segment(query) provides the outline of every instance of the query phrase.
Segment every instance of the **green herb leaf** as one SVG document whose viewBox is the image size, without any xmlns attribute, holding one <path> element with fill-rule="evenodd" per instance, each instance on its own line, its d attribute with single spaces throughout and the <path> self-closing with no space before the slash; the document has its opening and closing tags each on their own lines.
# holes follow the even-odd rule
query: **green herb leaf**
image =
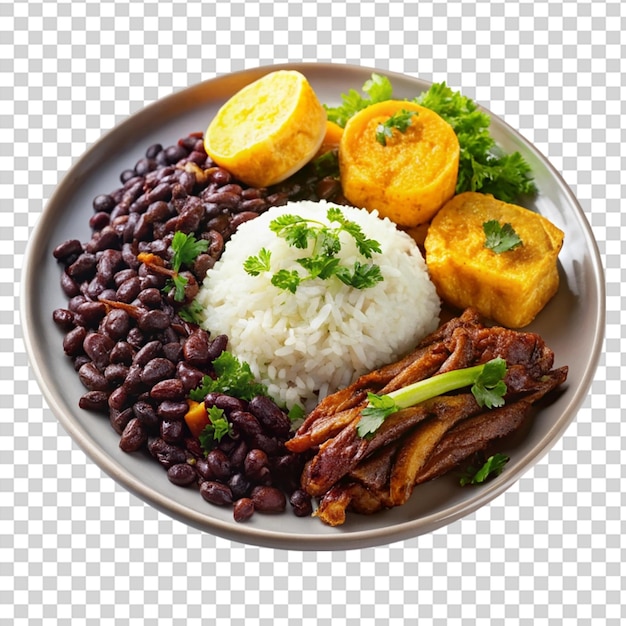
<svg viewBox="0 0 626 626">
<path fill-rule="evenodd" d="M 385 122 L 377 124 L 376 131 L 376 141 L 385 147 L 387 143 L 387 140 L 393 136 L 393 130 L 395 129 L 402 133 L 405 133 L 411 123 L 413 116 L 418 115 L 417 111 L 411 111 L 403 109 L 390 116 Z"/>
<path fill-rule="evenodd" d="M 523 242 L 510 223 L 501 224 L 496 220 L 490 220 L 483 223 L 483 228 L 486 238 L 484 246 L 497 254 L 512 250 L 522 245 Z"/>
<path fill-rule="evenodd" d="M 202 311 L 203 313 L 203 307 L 197 300 L 193 300 L 190 304 L 186 306 L 181 308 L 178 312 L 179 317 L 187 322 L 194 323 L 199 325 L 203 320 Z"/>
<path fill-rule="evenodd" d="M 209 242 L 203 239 L 197 240 L 193 234 L 186 234 L 178 230 L 174 235 L 172 241 L 171 246 L 173 253 L 171 264 L 174 271 L 178 272 L 182 266 L 192 264 L 196 257 L 200 254 L 208 249 Z"/>
<path fill-rule="evenodd" d="M 363 289 L 371 287 L 384 280 L 379 266 L 372 264 L 363 264 L 358 261 L 356 261 L 352 269 L 345 267 L 337 268 L 336 273 L 337 277 L 345 284 L 357 289 Z"/>
<path fill-rule="evenodd" d="M 301 281 L 301 278 L 299 274 L 295 269 L 290 271 L 284 269 L 279 271 L 271 277 L 271 282 L 275 287 L 295 293 Z"/>
<path fill-rule="evenodd" d="M 257 276 L 263 272 L 270 271 L 270 266 L 271 252 L 265 248 L 261 248 L 257 256 L 250 256 L 244 263 L 244 270 L 250 275 Z"/>
<path fill-rule="evenodd" d="M 399 410 L 393 398 L 388 395 L 379 395 L 368 392 L 368 406 L 362 410 L 360 419 L 357 425 L 357 434 L 361 437 L 370 438 L 382 424 L 387 417 Z"/>
<path fill-rule="evenodd" d="M 306 413 L 303 407 L 297 404 L 289 410 L 288 414 L 288 418 L 293 422 L 303 419 Z"/>
<path fill-rule="evenodd" d="M 205 453 L 210 452 L 221 439 L 232 432 L 232 428 L 224 414 L 224 410 L 213 406 L 207 410 L 210 423 L 203 430 L 199 436 L 199 442 Z"/>
<path fill-rule="evenodd" d="M 319 178 L 330 177 L 338 179 L 340 175 L 338 156 L 338 149 L 326 151 L 318 157 L 314 159 L 312 163 L 316 173 Z"/>
<path fill-rule="evenodd" d="M 266 386 L 256 381 L 251 371 L 249 364 L 240 360 L 228 351 L 224 351 L 213 363 L 215 378 L 208 375 L 204 376 L 200 386 L 190 392 L 189 397 L 197 401 L 202 401 L 209 392 L 222 392 L 246 400 L 250 400 L 257 395 L 268 395 Z"/>
<path fill-rule="evenodd" d="M 460 479 L 460 485 L 463 486 L 470 484 L 479 484 L 485 482 L 488 478 L 497 476 L 501 473 L 504 467 L 509 460 L 509 457 L 501 453 L 498 453 L 488 458 L 486 462 L 478 469 L 471 467 L 467 468 Z"/>
<path fill-rule="evenodd" d="M 324 105 L 327 112 L 327 119 L 344 128 L 347 122 L 354 114 L 372 104 L 388 100 L 392 98 L 393 90 L 390 80 L 386 77 L 374 73 L 364 84 L 362 90 L 366 96 L 359 94 L 356 90 L 352 89 L 347 93 L 341 96 L 342 104 L 336 107 L 329 107 Z"/>
<path fill-rule="evenodd" d="M 503 380 L 507 370 L 505 359 L 498 357 L 486 363 L 473 384 L 471 391 L 480 407 L 485 406 L 490 409 L 494 407 L 499 407 L 504 405 L 504 396 L 507 390 L 506 385 Z"/>
<path fill-rule="evenodd" d="M 188 279 L 186 277 L 179 274 L 176 274 L 166 281 L 166 290 L 174 288 L 174 300 L 181 302 L 185 300 L 185 288 L 188 283 Z"/>
<path fill-rule="evenodd" d="M 497 198 L 506 202 L 514 202 L 520 195 L 536 193 L 536 188 L 531 175 L 531 168 L 519 152 L 504 154 L 490 134 L 490 115 L 479 110 L 475 102 L 452 89 L 443 82 L 433 84 L 428 90 L 415 99 L 417 103 L 434 111 L 450 124 L 457 135 L 460 146 L 460 158 L 456 192 L 475 191 L 492 194 Z"/>
</svg>

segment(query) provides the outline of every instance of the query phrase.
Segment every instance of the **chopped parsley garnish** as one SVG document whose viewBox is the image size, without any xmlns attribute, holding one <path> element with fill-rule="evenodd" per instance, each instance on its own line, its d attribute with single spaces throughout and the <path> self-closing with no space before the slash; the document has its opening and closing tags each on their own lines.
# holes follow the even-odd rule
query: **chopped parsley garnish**
<svg viewBox="0 0 626 626">
<path fill-rule="evenodd" d="M 465 470 L 459 481 L 461 486 L 472 484 L 480 484 L 484 482 L 489 478 L 499 475 L 510 458 L 502 453 L 498 453 L 489 457 L 485 463 L 478 469 L 470 467 Z"/>
<path fill-rule="evenodd" d="M 483 228 L 486 238 L 484 246 L 497 254 L 510 251 L 524 244 L 510 223 L 501 224 L 496 220 L 490 220 L 483 223 Z"/>
<path fill-rule="evenodd" d="M 413 116 L 418 115 L 418 112 L 402 109 L 391 116 L 384 122 L 378 124 L 376 128 L 376 141 L 385 147 L 387 143 L 387 140 L 393 136 L 393 130 L 395 129 L 402 133 L 405 133 L 411 123 Z"/>
<path fill-rule="evenodd" d="M 246 400 L 250 400 L 257 395 L 268 395 L 268 391 L 266 386 L 256 381 L 251 371 L 249 364 L 240 360 L 228 351 L 224 351 L 218 358 L 213 361 L 213 367 L 215 374 L 215 378 L 208 375 L 204 376 L 200 385 L 196 388 L 190 391 L 189 396 L 192 400 L 203 401 L 206 395 L 211 392 L 225 393 Z"/>
<path fill-rule="evenodd" d="M 207 412 L 210 423 L 203 429 L 198 438 L 203 450 L 207 453 L 211 451 L 215 446 L 215 444 L 220 442 L 223 437 L 231 433 L 231 425 L 226 418 L 222 409 L 212 406 Z"/>
<path fill-rule="evenodd" d="M 328 221 L 338 226 L 328 225 L 319 221 L 289 214 L 281 215 L 269 223 L 269 229 L 293 247 L 307 251 L 312 244 L 310 255 L 295 260 L 307 273 L 303 274 L 298 270 L 280 269 L 273 274 L 270 282 L 276 287 L 294 293 L 302 281 L 318 278 L 328 279 L 334 276 L 347 285 L 359 289 L 367 288 L 383 280 L 379 265 L 356 262 L 351 266 L 343 266 L 337 255 L 341 249 L 340 233 L 347 233 L 352 237 L 360 254 L 367 259 L 372 258 L 373 254 L 381 252 L 380 244 L 375 240 L 366 237 L 359 225 L 347 219 L 338 207 L 330 207 L 327 212 Z M 244 263 L 244 270 L 252 276 L 271 271 L 271 252 L 263 247 L 256 256 L 250 256 Z"/>
<path fill-rule="evenodd" d="M 360 437 L 371 437 L 383 423 L 387 417 L 403 408 L 407 408 L 448 392 L 471 386 L 471 391 L 480 407 L 490 408 L 504 406 L 504 396 L 507 390 L 504 380 L 507 370 L 506 361 L 498 356 L 484 364 L 441 373 L 384 395 L 368 393 L 368 404 L 361 412 L 361 417 L 357 425 L 357 432 Z"/>
<path fill-rule="evenodd" d="M 174 288 L 174 299 L 179 302 L 185 301 L 185 288 L 188 283 L 188 279 L 179 273 L 183 266 L 192 264 L 197 256 L 208 249 L 209 242 L 203 239 L 197 240 L 193 234 L 186 234 L 178 230 L 174 235 L 172 240 L 171 247 L 173 252 L 171 263 L 173 274 L 167 281 L 164 290 L 168 291 Z"/>
</svg>

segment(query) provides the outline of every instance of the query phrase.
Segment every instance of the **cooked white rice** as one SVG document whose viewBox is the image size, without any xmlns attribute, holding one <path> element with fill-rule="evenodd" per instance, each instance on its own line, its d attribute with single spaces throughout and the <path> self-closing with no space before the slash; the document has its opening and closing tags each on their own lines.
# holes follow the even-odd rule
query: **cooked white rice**
<svg viewBox="0 0 626 626">
<path fill-rule="evenodd" d="M 204 327 L 214 335 L 224 333 L 230 338 L 229 350 L 240 359 L 247 362 L 255 376 L 267 386 L 274 399 L 290 408 L 295 404 L 303 404 L 308 411 L 323 397 L 349 384 L 360 375 L 393 361 L 406 353 L 422 338 L 438 326 L 440 303 L 421 254 L 414 241 L 391 222 L 365 210 L 342 206 L 341 211 L 346 218 L 359 224 L 366 236 L 379 242 L 383 253 L 374 255 L 370 262 L 378 264 L 384 280 L 372 287 L 360 290 L 347 286 L 336 278 L 307 280 L 301 283 L 294 295 L 271 284 L 271 276 L 279 268 L 304 270 L 294 261 L 305 255 L 303 250 L 296 249 L 270 231 L 269 222 L 284 213 L 327 222 L 326 213 L 331 203 L 295 202 L 271 209 L 257 218 L 241 225 L 226 246 L 221 259 L 208 273 L 197 298 L 204 308 Z M 254 276 L 248 275 L 242 266 L 249 256 L 258 254 L 262 246 L 271 251 L 272 272 Z M 357 260 L 364 261 L 350 236 L 341 234 L 343 264 L 351 265 Z"/>
</svg>

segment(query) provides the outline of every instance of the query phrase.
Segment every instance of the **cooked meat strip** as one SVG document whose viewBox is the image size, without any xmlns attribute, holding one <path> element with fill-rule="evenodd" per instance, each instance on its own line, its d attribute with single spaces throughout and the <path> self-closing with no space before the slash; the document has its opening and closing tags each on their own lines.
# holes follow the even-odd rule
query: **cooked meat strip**
<svg viewBox="0 0 626 626">
<path fill-rule="evenodd" d="M 484 449 L 492 440 L 504 437 L 518 428 L 530 413 L 535 403 L 566 380 L 568 367 L 561 367 L 543 378 L 536 391 L 523 399 L 500 408 L 482 414 L 462 422 L 448 431 L 438 444 L 425 465 L 415 478 L 415 484 L 419 484 L 445 474 L 474 453 Z"/>
</svg>

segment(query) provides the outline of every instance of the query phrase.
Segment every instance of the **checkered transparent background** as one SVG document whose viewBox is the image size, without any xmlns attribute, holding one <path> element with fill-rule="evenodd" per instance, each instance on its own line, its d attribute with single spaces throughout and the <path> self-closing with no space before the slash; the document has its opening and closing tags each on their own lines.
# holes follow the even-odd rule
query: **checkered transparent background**
<svg viewBox="0 0 626 626">
<path fill-rule="evenodd" d="M 278 625 L 489 624 L 616 624 L 625 623 L 624 428 L 620 403 L 624 393 L 624 244 L 626 227 L 621 208 L 625 190 L 625 57 L 626 5 L 617 0 L 598 2 L 559 0 L 525 2 L 341 0 L 245 1 L 0 1 L 0 334 L 0 486 L 0 626 L 216 623 Z M 63 431 L 43 401 L 25 357 L 18 316 L 20 271 L 27 239 L 55 185 L 87 147 L 124 118 L 164 95 L 216 75 L 268 63 L 304 61 L 354 62 L 446 82 L 473 97 L 518 129 L 553 162 L 577 195 L 595 232 L 606 268 L 607 290 L 606 348 L 590 393 L 574 422 L 554 449 L 510 490 L 473 515 L 429 535 L 387 546 L 343 552 L 300 553 L 245 546 L 198 532 L 164 516 L 120 488 L 84 456 Z"/>
</svg>

